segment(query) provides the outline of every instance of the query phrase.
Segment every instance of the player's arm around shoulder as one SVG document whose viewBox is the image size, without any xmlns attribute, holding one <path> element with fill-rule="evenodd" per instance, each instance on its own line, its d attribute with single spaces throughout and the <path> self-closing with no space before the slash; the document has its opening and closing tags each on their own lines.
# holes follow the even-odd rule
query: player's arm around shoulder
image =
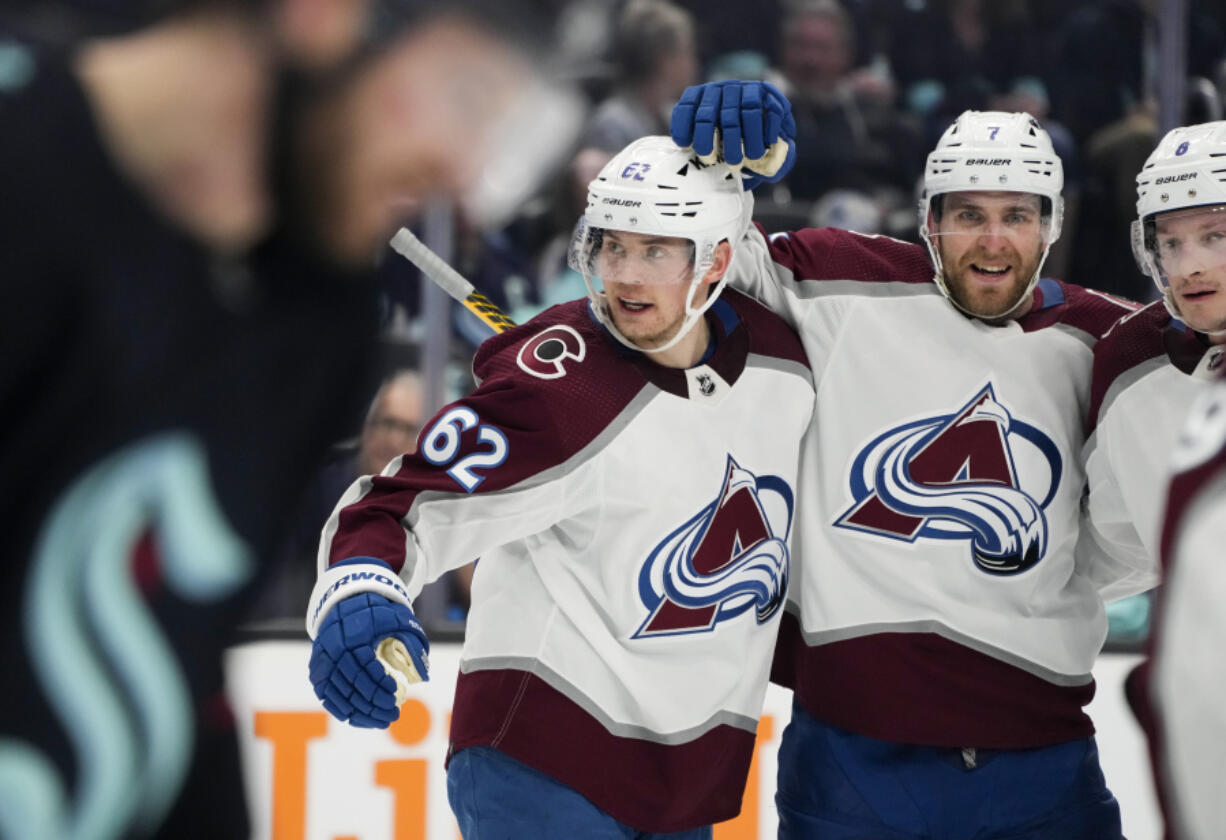
<svg viewBox="0 0 1226 840">
<path fill-rule="evenodd" d="M 1041 285 L 1051 285 L 1063 299 L 1059 305 L 1051 308 L 1051 318 L 1085 333 L 1092 345 L 1111 331 L 1115 324 L 1143 308 L 1141 303 L 1062 280 L 1044 280 Z"/>
<path fill-rule="evenodd" d="M 789 321 L 758 300 L 740 291 L 734 289 L 725 292 L 726 298 L 746 325 L 750 338 L 750 353 L 778 360 L 777 364 L 793 365 L 798 370 L 802 370 L 812 385 L 816 369 L 797 331 Z"/>
<path fill-rule="evenodd" d="M 821 275 L 817 268 L 824 260 L 824 249 L 828 247 L 836 232 L 831 229 L 805 229 L 783 233 L 767 234 L 762 225 L 752 224 L 736 248 L 727 275 L 729 287 L 746 293 L 764 304 L 794 327 L 802 324 L 811 301 L 803 288 L 805 282 Z"/>
<path fill-rule="evenodd" d="M 822 301 L 844 296 L 874 295 L 870 285 L 903 284 L 910 286 L 931 286 L 935 270 L 922 246 L 881 235 L 861 233 L 834 228 L 807 228 L 769 234 L 758 224 L 749 231 L 741 250 L 747 252 L 743 261 L 740 253 L 735 255 L 729 281 L 734 287 L 746 289 L 786 317 L 792 314 L 779 301 L 801 308 Z"/>
<path fill-rule="evenodd" d="M 1128 308 L 1105 328 L 1093 347 L 1093 360 L 1090 403 L 1086 421 L 1087 438 L 1094 433 L 1114 398 L 1129 381 L 1129 374 L 1141 365 L 1165 355 L 1163 333 L 1171 319 L 1161 302 L 1155 302 L 1143 307 Z"/>
</svg>

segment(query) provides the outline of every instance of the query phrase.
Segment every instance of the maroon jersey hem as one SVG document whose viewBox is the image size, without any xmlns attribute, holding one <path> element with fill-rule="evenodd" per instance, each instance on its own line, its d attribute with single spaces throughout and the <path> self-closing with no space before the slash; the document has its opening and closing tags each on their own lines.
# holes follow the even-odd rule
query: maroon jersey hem
<svg viewBox="0 0 1226 840">
<path fill-rule="evenodd" d="M 666 744 L 615 735 L 575 703 L 534 674 L 516 670 L 493 670 L 460 674 L 452 715 L 450 755 L 469 746 L 490 746 L 576 790 L 613 818 L 640 831 L 664 833 L 688 830 L 731 819 L 739 813 L 755 743 L 755 733 L 723 724 L 684 744 Z"/>
<path fill-rule="evenodd" d="M 818 720 L 858 734 L 890 742 L 953 748 L 1029 749 L 1090 737 L 1095 727 L 1082 709 L 1094 697 L 1095 685 L 1059 686 L 933 633 L 882 633 L 810 647 L 803 642 L 795 616 L 784 615 L 772 678 L 793 690 L 804 708 Z"/>
</svg>

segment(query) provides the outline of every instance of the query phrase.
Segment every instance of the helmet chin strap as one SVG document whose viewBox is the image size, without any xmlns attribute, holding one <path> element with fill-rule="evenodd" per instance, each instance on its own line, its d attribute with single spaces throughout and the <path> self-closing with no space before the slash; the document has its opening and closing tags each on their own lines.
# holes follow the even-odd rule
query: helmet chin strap
<svg viewBox="0 0 1226 840">
<path fill-rule="evenodd" d="M 687 295 L 685 319 L 673 337 L 659 347 L 645 348 L 635 343 L 619 331 L 609 310 L 607 292 L 596 292 L 589 276 L 584 273 L 584 280 L 588 287 L 593 305 L 593 311 L 598 319 L 619 342 L 631 349 L 648 354 L 658 354 L 673 348 L 695 326 L 720 295 L 725 284 L 725 277 L 712 285 L 703 304 L 697 308 L 692 307 L 693 296 L 701 284 L 692 281 Z"/>
<path fill-rule="evenodd" d="M 935 268 L 934 281 L 945 297 L 953 306 L 966 315 L 991 323 L 1006 320 L 1029 299 L 1040 278 L 1042 266 L 1045 262 L 1051 247 L 1051 242 L 1045 244 L 1044 249 L 1035 271 L 1023 292 L 1019 296 L 1016 302 L 1005 312 L 990 316 L 975 312 L 963 305 L 955 298 L 947 284 L 939 251 L 933 241 L 926 225 L 920 232 L 926 244 Z"/>
</svg>

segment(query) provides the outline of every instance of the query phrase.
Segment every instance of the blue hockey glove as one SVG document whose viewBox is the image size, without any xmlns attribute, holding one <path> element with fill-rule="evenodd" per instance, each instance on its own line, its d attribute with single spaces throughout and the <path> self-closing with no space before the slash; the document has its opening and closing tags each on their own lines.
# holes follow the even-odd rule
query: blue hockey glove
<svg viewBox="0 0 1226 840">
<path fill-rule="evenodd" d="M 688 87 L 671 113 L 670 136 L 679 147 L 691 147 L 704 163 L 724 162 L 736 168 L 743 168 L 744 189 L 751 189 L 763 182 L 776 182 L 784 177 L 794 165 L 796 153 L 795 134 L 796 128 L 789 101 L 776 86 L 768 82 L 730 80 Z"/>
<path fill-rule="evenodd" d="M 412 611 L 403 584 L 387 564 L 366 556 L 338 563 L 322 573 L 311 597 L 307 626 L 313 642 L 308 673 L 316 694 L 333 717 L 359 727 L 384 728 L 397 719 L 409 684 L 428 679 L 428 639 Z"/>
</svg>

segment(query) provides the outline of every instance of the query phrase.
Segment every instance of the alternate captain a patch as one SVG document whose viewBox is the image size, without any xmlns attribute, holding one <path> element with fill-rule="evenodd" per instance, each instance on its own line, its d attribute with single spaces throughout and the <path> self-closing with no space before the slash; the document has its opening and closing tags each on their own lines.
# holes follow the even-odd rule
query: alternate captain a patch
<svg viewBox="0 0 1226 840">
<path fill-rule="evenodd" d="M 866 444 L 854 458 L 848 482 L 853 502 L 833 524 L 877 537 L 914 542 L 921 539 L 967 540 L 975 566 L 985 572 L 1000 575 L 1019 574 L 1042 560 L 1049 540 L 1045 510 L 1059 488 L 1063 459 L 1051 437 L 1038 428 L 1015 417 L 997 398 L 990 382 L 953 413 L 928 417 L 885 430 Z"/>
<path fill-rule="evenodd" d="M 517 356 L 517 365 L 526 372 L 541 379 L 554 379 L 567 375 L 566 359 L 578 364 L 584 360 L 586 353 L 586 346 L 580 334 L 570 326 L 559 324 L 549 327 L 531 338 L 521 347 Z"/>
<path fill-rule="evenodd" d="M 706 632 L 751 610 L 758 624 L 766 623 L 777 611 L 786 595 L 790 559 L 787 543 L 795 503 L 792 488 L 779 476 L 757 476 L 740 466 L 729 454 L 722 484 L 713 501 L 660 542 L 648 557 L 639 575 L 639 594 L 648 614 L 633 638 Z"/>
</svg>

